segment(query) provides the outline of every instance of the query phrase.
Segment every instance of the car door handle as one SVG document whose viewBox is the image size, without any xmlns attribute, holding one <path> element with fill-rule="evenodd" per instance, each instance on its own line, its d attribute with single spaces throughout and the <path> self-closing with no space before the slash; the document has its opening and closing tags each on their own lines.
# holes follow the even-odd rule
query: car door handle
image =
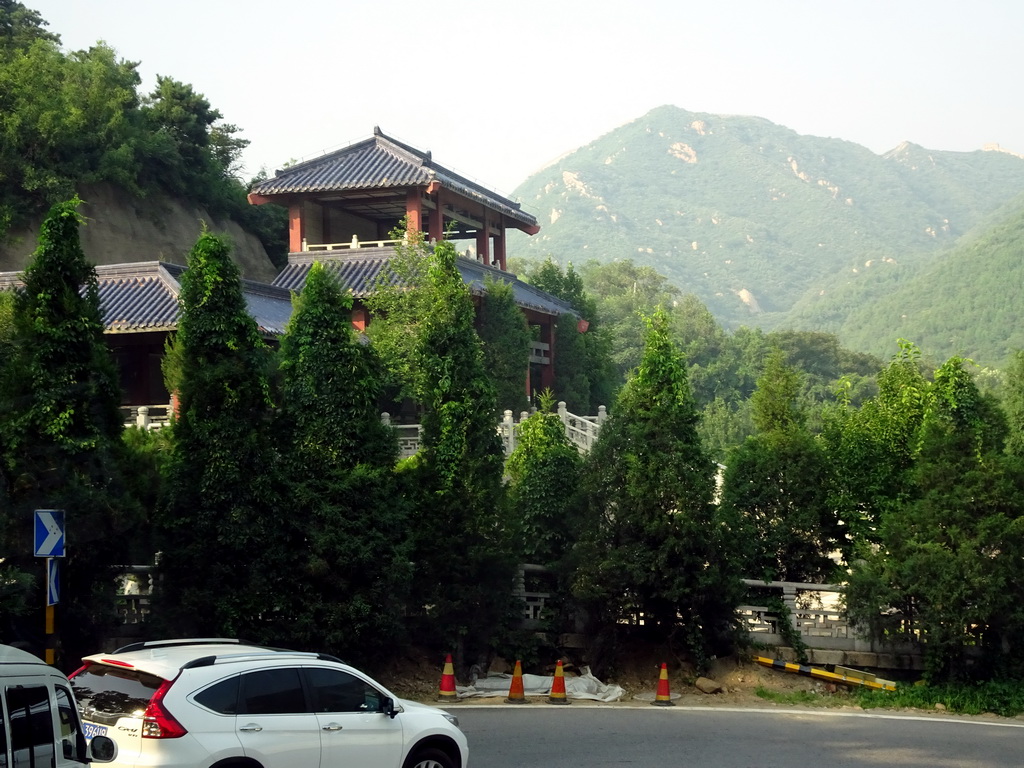
<svg viewBox="0 0 1024 768">
<path fill-rule="evenodd" d="M 245 732 L 257 732 L 262 731 L 262 727 L 257 724 L 250 724 L 245 726 L 241 726 L 238 730 Z"/>
<path fill-rule="evenodd" d="M 324 726 L 323 725 L 322 730 L 327 731 L 338 731 L 343 729 L 343 726 L 337 723 L 331 723 Z"/>
</svg>

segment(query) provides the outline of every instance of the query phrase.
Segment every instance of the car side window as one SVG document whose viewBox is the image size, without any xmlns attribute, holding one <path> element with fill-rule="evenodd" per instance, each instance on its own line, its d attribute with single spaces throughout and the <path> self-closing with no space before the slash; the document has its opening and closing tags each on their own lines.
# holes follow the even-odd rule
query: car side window
<svg viewBox="0 0 1024 768">
<path fill-rule="evenodd" d="M 254 715 L 265 714 L 282 714 L 305 713 L 310 711 L 306 703 L 298 668 L 283 668 L 254 671 L 241 676 L 242 689 L 240 714 Z"/>
<path fill-rule="evenodd" d="M 35 768 L 52 765 L 55 760 L 53 718 L 48 691 L 45 686 L 19 686 L 7 689 L 5 698 L 9 714 L 12 757 L 12 768 Z"/>
<path fill-rule="evenodd" d="M 60 686 L 55 686 L 55 694 L 59 723 L 61 731 L 61 740 L 63 756 L 68 759 L 79 759 L 85 753 L 85 743 L 76 706 L 69 690 Z"/>
<path fill-rule="evenodd" d="M 239 676 L 236 675 L 213 685 L 197 693 L 194 698 L 197 703 L 210 709 L 220 714 L 229 715 L 234 715 L 238 713 Z"/>
<path fill-rule="evenodd" d="M 305 670 L 313 696 L 314 711 L 323 713 L 332 712 L 380 712 L 382 695 L 377 689 L 355 676 L 341 670 L 315 667 L 310 667 Z"/>
</svg>

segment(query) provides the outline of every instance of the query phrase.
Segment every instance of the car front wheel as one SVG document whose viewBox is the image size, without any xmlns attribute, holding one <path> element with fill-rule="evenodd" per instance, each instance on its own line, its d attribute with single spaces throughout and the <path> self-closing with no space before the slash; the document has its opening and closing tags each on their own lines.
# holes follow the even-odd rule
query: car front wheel
<svg viewBox="0 0 1024 768">
<path fill-rule="evenodd" d="M 440 750 L 432 748 L 429 748 L 416 751 L 406 763 L 405 768 L 456 768 L 455 764 L 447 754 Z"/>
</svg>

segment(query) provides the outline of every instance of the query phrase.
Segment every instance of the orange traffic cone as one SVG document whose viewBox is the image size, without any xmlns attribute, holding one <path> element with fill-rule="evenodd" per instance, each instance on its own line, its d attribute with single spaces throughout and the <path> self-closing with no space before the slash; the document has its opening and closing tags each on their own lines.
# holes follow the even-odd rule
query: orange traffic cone
<svg viewBox="0 0 1024 768">
<path fill-rule="evenodd" d="M 662 662 L 655 700 L 651 704 L 659 706 L 674 706 L 674 702 L 671 701 L 667 668 L 666 664 Z"/>
<path fill-rule="evenodd" d="M 558 660 L 556 666 L 552 684 L 548 699 L 548 703 L 565 705 L 570 703 L 567 699 L 565 686 L 564 673 L 561 660 Z"/>
<path fill-rule="evenodd" d="M 457 696 L 455 685 L 455 679 L 451 653 L 446 656 L 439 690 L 438 699 L 444 701 L 455 701 Z"/>
<path fill-rule="evenodd" d="M 508 695 L 506 702 L 512 704 L 523 704 L 528 703 L 525 696 L 521 663 L 518 659 L 515 666 L 513 675 Z"/>
</svg>

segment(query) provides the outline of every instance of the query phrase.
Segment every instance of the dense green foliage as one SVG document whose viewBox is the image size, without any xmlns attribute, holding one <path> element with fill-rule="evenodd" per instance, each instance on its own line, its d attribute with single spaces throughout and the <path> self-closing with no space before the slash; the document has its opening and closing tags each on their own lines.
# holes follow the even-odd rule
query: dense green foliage
<svg viewBox="0 0 1024 768">
<path fill-rule="evenodd" d="M 799 582 L 829 583 L 837 569 L 829 554 L 845 544 L 842 525 L 836 518 L 828 493 L 829 470 L 824 452 L 804 426 L 804 414 L 795 406 L 800 387 L 799 376 L 783 362 L 784 354 L 779 350 L 767 359 L 764 372 L 752 397 L 753 417 L 757 432 L 728 456 L 721 504 L 749 534 L 747 558 L 743 569 L 746 577 Z"/>
<path fill-rule="evenodd" d="M 881 509 L 877 530 L 878 547 L 863 547 L 851 573 L 847 600 L 850 616 L 878 635 L 923 637 L 928 676 L 934 680 L 985 678 L 995 673 L 1021 672 L 1008 640 L 1020 634 L 1024 618 L 1014 586 L 1024 544 L 1024 466 L 1001 451 L 1006 432 L 1001 414 L 973 383 L 962 359 L 954 357 L 935 370 L 933 381 L 917 388 L 901 387 L 900 395 L 916 394 L 911 413 L 920 417 L 890 421 L 889 434 L 895 433 L 908 458 L 899 483 L 904 486 L 901 502 Z M 913 380 L 912 359 L 904 355 L 891 365 L 901 377 Z"/>
<path fill-rule="evenodd" d="M 581 530 L 579 488 L 581 476 L 582 460 L 579 451 L 567 438 L 559 416 L 551 411 L 550 396 L 541 395 L 541 408 L 517 426 L 517 446 L 505 465 L 509 481 L 509 498 L 515 536 L 520 545 L 516 548 L 525 562 L 540 563 L 557 568 L 570 551 Z"/>
<path fill-rule="evenodd" d="M 4 333 L 0 385 L 0 450 L 5 494 L 0 542 L 29 541 L 34 509 L 64 509 L 68 551 L 62 565 L 62 602 L 59 610 L 65 652 L 75 659 L 95 645 L 115 621 L 113 565 L 127 561 L 139 551 L 142 511 L 129 489 L 130 478 L 119 410 L 120 395 L 114 363 L 105 343 L 95 271 L 85 259 L 79 244 L 77 199 L 53 206 L 43 224 L 37 248 L 24 275 L 24 288 L 7 304 L 10 324 Z M 19 546 L 4 550 L 6 566 L 36 575 L 42 563 Z M 44 605 L 41 576 L 29 604 Z M 10 598 L 16 603 L 22 601 L 15 592 Z M 24 579 L 15 574 L 16 583 L 25 585 Z"/>
<path fill-rule="evenodd" d="M 498 407 L 502 410 L 510 410 L 517 415 L 527 409 L 526 374 L 528 369 L 530 332 L 523 314 L 516 304 L 511 286 L 505 282 L 488 278 L 485 284 L 485 293 L 480 303 L 478 322 L 478 332 L 483 344 L 485 366 L 495 384 Z"/>
<path fill-rule="evenodd" d="M 649 321 L 642 362 L 621 392 L 612 414 L 587 461 L 585 482 L 591 514 L 582 532 L 581 553 L 576 579 L 576 594 L 602 621 L 607 631 L 628 617 L 643 622 L 646 631 L 675 639 L 703 667 L 729 634 L 740 591 L 735 559 L 727 546 L 731 535 L 713 503 L 715 465 L 700 444 L 697 428 L 699 416 L 688 382 L 685 364 L 670 336 L 667 313 L 659 309 Z"/>
<path fill-rule="evenodd" d="M 408 595 L 412 566 L 409 560 L 408 505 L 395 476 L 397 448 L 393 432 L 379 421 L 378 404 L 382 383 L 382 368 L 374 350 L 357 338 L 350 321 L 351 299 L 341 291 L 329 273 L 318 263 L 312 266 L 280 347 L 281 404 L 274 431 L 287 475 L 289 513 L 302 536 L 298 551 L 292 553 L 297 585 L 290 597 L 293 616 L 286 639 L 294 646 L 331 652 L 361 663 L 376 661 L 403 640 L 402 610 Z"/>
<path fill-rule="evenodd" d="M 269 351 L 245 305 L 237 266 L 232 262 L 226 242 L 205 232 L 190 251 L 187 270 L 182 277 L 181 310 L 176 340 L 182 363 L 178 393 L 179 407 L 173 428 L 174 445 L 159 522 L 161 561 L 160 619 L 187 636 L 241 636 L 268 641 L 290 624 L 297 520 L 282 513 L 284 502 L 270 428 Z"/>
</svg>

